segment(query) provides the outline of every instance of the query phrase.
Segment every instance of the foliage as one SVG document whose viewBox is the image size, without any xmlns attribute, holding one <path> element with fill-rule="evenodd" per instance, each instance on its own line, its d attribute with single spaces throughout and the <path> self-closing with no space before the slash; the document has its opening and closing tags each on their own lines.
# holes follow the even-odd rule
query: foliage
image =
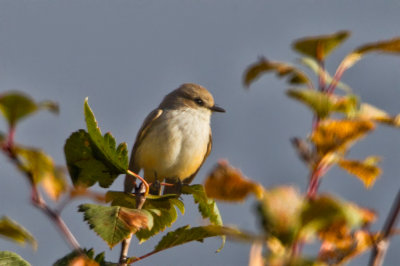
<svg viewBox="0 0 400 266">
<path fill-rule="evenodd" d="M 346 158 L 351 146 L 377 128 L 377 122 L 399 128 L 399 115 L 389 115 L 384 111 L 370 104 L 361 102 L 359 97 L 353 94 L 349 86 L 341 82 L 341 77 L 346 70 L 351 67 L 365 55 L 372 52 L 400 54 L 400 38 L 362 45 L 347 55 L 339 65 L 334 75 L 330 75 L 324 67 L 325 61 L 332 52 L 349 37 L 350 33 L 345 30 L 328 35 L 302 38 L 294 42 L 292 48 L 302 56 L 300 62 L 318 76 L 318 84 L 314 86 L 311 82 L 295 83 L 290 77 L 288 83 L 292 85 L 307 85 L 307 87 L 292 87 L 286 92 L 289 97 L 307 106 L 313 113 L 313 124 L 311 134 L 305 139 L 296 137 L 292 139 L 293 146 L 300 158 L 310 170 L 309 183 L 306 194 L 302 194 L 292 187 L 280 187 L 264 190 L 262 197 L 258 197 L 257 212 L 264 234 L 264 242 L 268 252 L 263 261 L 273 265 L 303 265 L 305 261 L 301 255 L 301 247 L 317 238 L 321 244 L 318 256 L 307 259 L 306 265 L 334 265 L 343 263 L 366 251 L 392 235 L 390 231 L 400 211 L 400 197 L 395 201 L 383 232 L 387 236 L 383 237 L 381 232 L 373 233 L 367 228 L 376 218 L 374 212 L 338 198 L 334 195 L 318 194 L 318 186 L 325 174 L 335 165 L 361 180 L 366 188 L 371 188 L 382 172 L 378 164 L 381 159 L 377 156 L 367 156 L 364 160 Z M 298 73 L 304 73 L 298 68 L 287 63 L 271 64 L 268 59 L 264 58 L 248 67 L 244 75 L 244 83 L 246 88 L 263 74 L 273 71 L 280 76 L 289 75 L 294 76 Z M 225 194 L 225 187 L 205 186 L 216 199 L 233 200 L 230 196 Z M 262 255 L 259 239 L 253 238 L 254 248 L 252 255 L 259 260 Z M 382 263 L 384 257 L 376 255 L 371 256 L 371 261 Z M 215 178 L 221 171 L 216 169 L 207 180 L 206 184 Z M 334 93 L 337 86 L 343 90 L 341 94 Z M 287 72 L 281 70 L 282 66 L 290 66 Z M 302 80 L 312 80 L 306 76 Z"/>
<path fill-rule="evenodd" d="M 12 252 L 6 251 L 0 251 L 0 265 L 4 265 L 23 266 L 29 266 L 31 265 L 17 254 Z"/>
<path fill-rule="evenodd" d="M 5 216 L 0 219 L 0 236 L 4 237 L 13 241 L 21 245 L 23 245 L 27 243 L 31 245 L 35 250 L 37 246 L 37 243 L 34 237 L 23 227 L 13 220 Z"/>
<path fill-rule="evenodd" d="M 369 227 L 377 218 L 375 212 L 331 194 L 318 192 L 319 185 L 327 172 L 334 166 L 338 166 L 347 173 L 358 178 L 366 188 L 372 187 L 381 174 L 380 157 L 371 154 L 362 159 L 347 158 L 351 147 L 376 129 L 378 124 L 400 127 L 400 115 L 391 115 L 377 107 L 363 102 L 341 79 L 344 72 L 366 55 L 373 52 L 396 54 L 400 53 L 400 38 L 366 44 L 355 49 L 344 58 L 332 76 L 324 67 L 326 59 L 351 35 L 346 30 L 332 34 L 304 38 L 294 41 L 292 48 L 303 57 L 299 62 L 317 75 L 317 84 L 299 67 L 290 63 L 275 61 L 262 57 L 248 67 L 244 74 L 243 83 L 247 88 L 266 73 L 274 73 L 279 78 L 285 78 L 291 87 L 286 92 L 287 96 L 310 109 L 313 115 L 313 122 L 310 134 L 306 138 L 294 137 L 292 143 L 297 153 L 309 170 L 309 184 L 305 193 L 291 186 L 280 186 L 273 188 L 266 188 L 246 177 L 226 161 L 220 161 L 209 174 L 204 184 L 182 185 L 181 192 L 186 197 L 192 197 L 202 217 L 209 222 L 205 225 L 192 227 L 188 225 L 165 233 L 153 250 L 141 256 L 121 257 L 119 263 L 130 264 L 164 250 L 194 241 L 202 241 L 206 238 L 218 236 L 223 238 L 222 245 L 217 251 L 222 249 L 226 238 L 251 244 L 250 265 L 334 265 L 344 263 L 373 248 L 379 251 L 382 242 L 386 243 L 393 234 L 394 222 L 400 211 L 400 193 L 382 231 L 372 232 Z M 39 148 L 22 145 L 14 141 L 17 124 L 41 109 L 58 112 L 58 105 L 50 101 L 36 102 L 27 95 L 19 92 L 9 92 L 0 94 L 0 111 L 9 127 L 0 134 L 0 144 L 1 150 L 30 183 L 32 204 L 50 219 L 73 249 L 69 254 L 56 261 L 54 265 L 118 265 L 106 261 L 102 252 L 96 255 L 93 249 L 82 248 L 62 219 L 60 214 L 64 206 L 77 197 L 86 197 L 96 200 L 98 204 L 80 203 L 78 210 L 91 229 L 111 248 L 122 242 L 122 248 L 133 235 L 142 243 L 172 226 L 178 218 L 178 209 L 183 216 L 185 212 L 184 198 L 177 194 L 157 195 L 148 195 L 149 184 L 136 173 L 128 171 L 128 151 L 126 142 L 118 144 L 110 132 L 103 134 L 86 97 L 83 105 L 86 128 L 73 132 L 65 142 L 64 150 L 68 172 L 72 185 L 68 183 L 65 167 L 56 165 L 51 157 Z M 261 229 L 250 232 L 231 226 L 224 226 L 215 199 L 232 203 L 242 202 L 254 195 L 255 215 Z M 0 221 L 0 235 L 23 245 L 27 243 L 36 248 L 37 242 L 30 233 L 16 222 L 4 216 Z M 134 193 L 107 190 L 120 175 L 133 174 L 141 183 L 136 185 Z M 30 265 L 16 254 L 6 251 L 0 251 L 0 265 Z M 301 247 L 315 242 L 321 246 L 317 255 L 303 256 Z M 58 205 L 48 204 L 41 193 L 43 189 L 49 200 L 58 201 Z M 102 192 L 95 192 L 89 188 L 97 184 L 102 188 Z M 342 88 L 341 94 L 336 92 L 336 88 Z"/>
</svg>

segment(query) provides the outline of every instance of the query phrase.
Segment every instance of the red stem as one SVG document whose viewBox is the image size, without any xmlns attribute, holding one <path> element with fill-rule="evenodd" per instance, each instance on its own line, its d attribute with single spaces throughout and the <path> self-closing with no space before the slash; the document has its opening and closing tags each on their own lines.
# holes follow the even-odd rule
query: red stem
<svg viewBox="0 0 400 266">
<path fill-rule="evenodd" d="M 28 170 L 24 169 L 23 164 L 17 156 L 14 149 L 14 144 L 15 128 L 11 125 L 8 135 L 7 139 L 7 143 L 1 147 L 2 150 L 17 167 L 24 170 L 22 170 L 25 175 L 28 179 L 31 187 L 31 201 L 33 205 L 43 211 L 49 218 L 59 229 L 61 233 L 65 236 L 65 238 L 72 248 L 76 250 L 80 250 L 80 246 L 76 239 L 60 216 L 57 211 L 52 210 L 43 199 L 40 194 L 39 190 L 34 182 L 33 174 Z"/>
</svg>

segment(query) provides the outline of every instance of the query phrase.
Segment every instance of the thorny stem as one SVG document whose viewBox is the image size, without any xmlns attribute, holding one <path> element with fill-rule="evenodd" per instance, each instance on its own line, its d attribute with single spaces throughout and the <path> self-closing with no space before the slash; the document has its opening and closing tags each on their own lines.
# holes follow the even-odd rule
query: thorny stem
<svg viewBox="0 0 400 266">
<path fill-rule="evenodd" d="M 23 167 L 23 164 L 17 156 L 14 149 L 14 141 L 15 129 L 14 127 L 10 127 L 8 135 L 8 139 L 6 144 L 1 147 L 3 151 L 16 166 L 21 169 L 30 182 L 31 188 L 31 201 L 33 205 L 43 211 L 49 218 L 58 228 L 72 248 L 76 250 L 80 250 L 80 246 L 78 242 L 61 217 L 58 212 L 51 209 L 42 197 L 34 181 L 33 174 L 28 170 Z"/>
<path fill-rule="evenodd" d="M 383 263 L 387 250 L 389 246 L 389 239 L 394 229 L 397 220 L 400 214 L 400 189 L 397 194 L 396 198 L 393 204 L 382 231 L 382 237 L 375 246 L 371 254 L 369 265 L 372 266 L 379 266 L 383 265 Z"/>
<path fill-rule="evenodd" d="M 142 182 L 139 187 L 135 187 L 136 203 L 136 209 L 141 210 L 146 200 L 146 190 L 148 193 L 148 186 L 147 182 Z M 120 255 L 119 264 L 120 266 L 124 266 L 128 265 L 128 252 L 132 237 L 132 233 L 127 239 L 123 240 L 121 247 L 121 251 Z M 129 264 L 131 263 L 130 261 Z"/>
</svg>

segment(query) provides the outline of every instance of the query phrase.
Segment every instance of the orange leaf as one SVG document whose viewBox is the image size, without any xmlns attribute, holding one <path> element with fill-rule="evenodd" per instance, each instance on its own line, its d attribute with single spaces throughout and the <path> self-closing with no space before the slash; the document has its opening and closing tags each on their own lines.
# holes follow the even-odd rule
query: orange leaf
<svg viewBox="0 0 400 266">
<path fill-rule="evenodd" d="M 318 127 L 311 136 L 311 140 L 315 145 L 317 149 L 318 153 L 323 155 L 333 151 L 345 150 L 348 144 L 362 137 L 370 131 L 374 129 L 375 127 L 374 123 L 368 120 L 326 120 L 320 123 Z"/>
<path fill-rule="evenodd" d="M 253 193 L 257 198 L 261 198 L 263 194 L 263 187 L 259 184 L 245 178 L 242 173 L 238 170 L 230 166 L 227 161 L 220 161 L 214 169 L 209 175 L 205 182 L 205 190 L 208 197 L 220 200 L 231 201 L 243 201 L 249 194 Z"/>
<path fill-rule="evenodd" d="M 381 173 L 381 169 L 376 165 L 379 160 L 375 157 L 368 157 L 364 161 L 350 160 L 342 159 L 338 162 L 339 166 L 345 170 L 349 173 L 355 176 L 361 180 L 367 188 L 371 187 L 374 183 Z"/>
<path fill-rule="evenodd" d="M 270 61 L 263 57 L 259 59 L 259 61 L 251 65 L 246 69 L 243 82 L 245 87 L 249 87 L 251 83 L 258 79 L 261 75 L 270 72 L 275 72 L 278 77 L 288 77 L 290 84 L 305 84 L 309 83 L 309 78 L 304 73 L 293 66 L 282 62 Z"/>
</svg>

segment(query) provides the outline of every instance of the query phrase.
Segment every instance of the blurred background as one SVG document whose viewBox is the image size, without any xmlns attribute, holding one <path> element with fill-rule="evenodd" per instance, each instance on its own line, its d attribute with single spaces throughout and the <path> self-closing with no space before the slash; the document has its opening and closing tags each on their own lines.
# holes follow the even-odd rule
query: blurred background
<svg viewBox="0 0 400 266">
<path fill-rule="evenodd" d="M 128 1 L 88 0 L 53 1 L 35 0 L 29 1 L 1 0 L 0 5 L 0 91 L 14 89 L 26 92 L 37 100 L 54 100 L 60 104 L 61 111 L 58 117 L 44 111 L 21 123 L 17 130 L 16 141 L 26 145 L 41 147 L 54 158 L 58 164 L 65 164 L 63 149 L 64 142 L 72 132 L 85 127 L 83 115 L 83 101 L 87 97 L 103 132 L 111 131 L 119 142 L 127 142 L 130 150 L 136 134 L 145 116 L 158 105 L 164 95 L 185 82 L 198 83 L 208 88 L 213 94 L 217 103 L 228 111 L 224 114 L 215 114 L 212 120 L 214 142 L 213 151 L 193 183 L 201 183 L 214 164 L 221 158 L 227 159 L 247 176 L 269 187 L 285 184 L 295 185 L 303 192 L 307 185 L 307 169 L 297 158 L 288 139 L 295 136 L 306 137 L 311 127 L 311 112 L 303 106 L 287 98 L 284 93 L 288 85 L 272 76 L 264 76 L 247 91 L 242 86 L 243 71 L 261 55 L 274 60 L 296 62 L 297 56 L 289 46 L 294 39 L 306 36 L 331 33 L 341 30 L 351 30 L 353 36 L 327 60 L 327 69 L 333 72 L 343 57 L 353 49 L 363 43 L 400 36 L 400 2 L 395 0 L 379 1 L 370 0 L 336 1 L 318 0 L 273 0 L 269 1 L 211 0 Z M 380 229 L 400 184 L 400 130 L 380 126 L 376 131 L 354 147 L 349 157 L 362 159 L 371 154 L 382 155 L 383 176 L 367 191 L 359 180 L 335 168 L 323 180 L 320 191 L 327 191 L 376 210 L 380 217 L 373 228 Z M 39 244 L 37 252 L 0 239 L 0 250 L 15 251 L 33 265 L 49 265 L 71 251 L 49 219 L 29 203 L 29 185 L 2 154 L 0 161 L 0 215 L 7 215 L 27 228 L 36 238 Z M 380 55 L 369 55 L 344 74 L 343 80 L 365 101 L 394 114 L 400 113 L 400 57 Z M 147 258 L 136 265 L 247 265 L 250 246 L 229 241 L 220 254 L 213 253 L 220 246 L 220 239 L 215 238 L 174 248 Z M 119 254 L 119 245 L 112 250 L 83 222 L 82 213 L 77 213 L 77 205 L 90 200 L 76 200 L 65 209 L 62 215 L 82 246 L 95 249 L 96 253 L 106 251 L 107 260 L 116 261 Z M 254 218 L 254 199 L 239 205 L 218 203 L 225 223 L 256 232 L 260 229 Z M 184 197 L 187 212 L 175 223 L 174 228 L 187 224 L 198 225 L 203 223 L 190 198 Z M 161 237 L 155 237 L 140 245 L 133 241 L 130 251 L 130 256 L 140 256 L 151 250 Z M 394 237 L 384 265 L 396 265 L 400 259 L 398 251 L 400 238 Z M 353 261 L 351 265 L 365 265 L 369 259 L 367 254 Z M 111 187 L 115 190 L 121 190 L 123 181 L 122 175 Z M 6 126 L 1 120 L 0 127 L 3 132 Z"/>
</svg>

